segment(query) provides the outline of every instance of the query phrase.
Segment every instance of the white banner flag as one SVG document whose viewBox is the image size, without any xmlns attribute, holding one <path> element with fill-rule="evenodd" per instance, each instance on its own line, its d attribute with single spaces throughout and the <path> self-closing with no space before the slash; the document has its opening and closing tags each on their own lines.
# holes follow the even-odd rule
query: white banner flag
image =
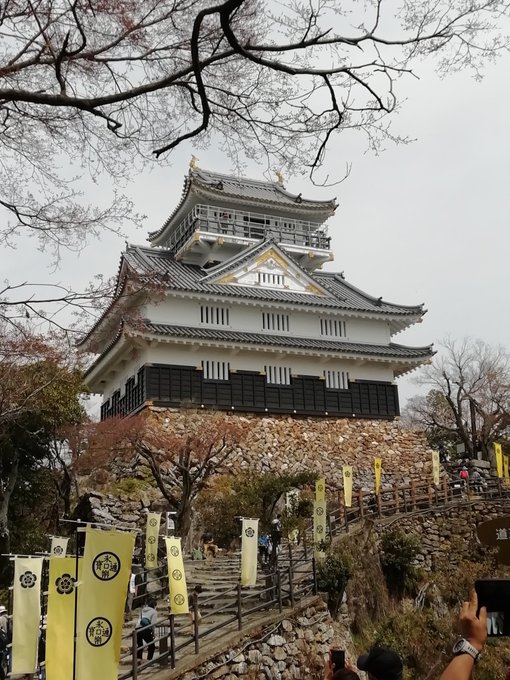
<svg viewBox="0 0 510 680">
<path fill-rule="evenodd" d="M 12 675 L 33 674 L 37 669 L 37 663 L 38 641 L 41 612 L 40 596 L 41 590 L 41 578 L 43 558 L 16 558 L 13 589 L 13 623 L 12 646 Z"/>
<path fill-rule="evenodd" d="M 257 574 L 258 532 L 258 519 L 242 519 L 242 535 L 241 558 L 241 586 L 256 586 Z"/>
<path fill-rule="evenodd" d="M 50 556 L 55 557 L 66 557 L 67 549 L 69 538 L 53 536 L 52 535 L 51 540 Z"/>
</svg>

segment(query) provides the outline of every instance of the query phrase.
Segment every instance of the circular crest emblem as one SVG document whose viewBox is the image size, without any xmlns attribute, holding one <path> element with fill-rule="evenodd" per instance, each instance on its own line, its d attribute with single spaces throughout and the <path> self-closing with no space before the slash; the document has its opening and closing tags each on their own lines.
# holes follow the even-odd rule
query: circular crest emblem
<svg viewBox="0 0 510 680">
<path fill-rule="evenodd" d="M 63 550 L 62 546 L 58 545 L 56 545 L 53 549 L 53 554 L 58 555 L 59 555 L 63 554 Z"/>
<path fill-rule="evenodd" d="M 114 579 L 118 574 L 120 570 L 121 564 L 120 558 L 115 553 L 109 552 L 101 552 L 94 558 L 92 567 L 94 575 L 100 580 L 107 581 Z"/>
<path fill-rule="evenodd" d="M 108 643 L 112 635 L 112 626 L 108 619 L 102 617 L 98 617 L 91 620 L 87 626 L 86 633 L 86 637 L 89 644 L 94 647 L 101 647 Z"/>
<path fill-rule="evenodd" d="M 320 506 L 316 508 L 316 514 L 320 516 L 322 516 L 324 513 L 324 508 Z"/>
<path fill-rule="evenodd" d="M 321 492 L 324 491 L 324 485 L 321 483 L 317 485 L 317 490 Z"/>
<path fill-rule="evenodd" d="M 22 588 L 33 588 L 37 580 L 37 576 L 30 571 L 26 571 L 19 577 L 20 583 Z"/>
<path fill-rule="evenodd" d="M 149 544 L 154 544 L 156 541 L 156 537 L 152 536 L 149 536 L 147 540 Z"/>
<path fill-rule="evenodd" d="M 157 524 L 157 520 L 154 518 L 150 518 L 152 519 L 149 519 L 148 523 L 151 527 L 155 527 Z"/>
<path fill-rule="evenodd" d="M 381 467 L 381 463 L 380 461 L 376 461 L 375 467 L 377 468 L 375 469 L 380 469 Z"/>
<path fill-rule="evenodd" d="M 172 572 L 172 578 L 175 580 L 181 580 L 182 578 L 182 572 L 178 569 L 174 569 Z"/>
<path fill-rule="evenodd" d="M 321 534 L 323 533 L 323 529 L 322 525 L 320 525 L 316 527 L 316 530 L 317 534 Z"/>
<path fill-rule="evenodd" d="M 255 533 L 253 529 L 250 527 L 245 530 L 245 534 L 248 538 L 252 538 L 253 537 Z"/>
<path fill-rule="evenodd" d="M 59 594 L 65 594 L 63 595 L 71 594 L 74 590 L 75 580 L 69 573 L 64 573 L 61 577 L 57 578 L 55 582 L 56 589 Z"/>
<path fill-rule="evenodd" d="M 156 560 L 156 556 L 152 553 L 148 553 L 146 556 L 146 560 L 149 562 L 155 562 Z"/>
<path fill-rule="evenodd" d="M 181 594 L 176 594 L 174 597 L 174 603 L 179 606 L 183 605 L 185 600 L 184 596 Z"/>
<path fill-rule="evenodd" d="M 179 550 L 176 546 L 172 546 L 170 549 L 170 553 L 173 557 L 177 557 L 179 554 Z"/>
<path fill-rule="evenodd" d="M 351 476 L 351 472 L 348 470 L 344 472 L 344 476 L 347 478 L 350 478 Z"/>
</svg>

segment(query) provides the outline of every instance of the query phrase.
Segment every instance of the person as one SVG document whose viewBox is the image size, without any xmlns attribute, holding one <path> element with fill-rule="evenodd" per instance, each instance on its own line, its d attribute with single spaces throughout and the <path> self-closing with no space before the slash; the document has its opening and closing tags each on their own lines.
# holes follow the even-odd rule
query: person
<svg viewBox="0 0 510 680">
<path fill-rule="evenodd" d="M 359 657 L 356 664 L 358 669 L 367 672 L 369 680 L 402 680 L 403 674 L 403 664 L 398 654 L 392 649 L 379 645 L 375 645 L 368 653 Z"/>
<path fill-rule="evenodd" d="M 203 536 L 203 550 L 204 558 L 208 559 L 209 556 L 215 558 L 219 550 L 218 546 L 214 543 L 214 539 L 212 535 L 208 534 Z"/>
<path fill-rule="evenodd" d="M 260 534 L 258 541 L 258 550 L 260 562 L 262 566 L 267 565 L 269 560 L 269 548 L 270 540 L 268 534 Z"/>
<path fill-rule="evenodd" d="M 133 609 L 133 605 L 137 590 L 137 580 L 136 578 L 138 571 L 137 567 L 133 566 L 128 586 L 128 591 L 126 601 L 125 609 L 126 619 L 129 620 L 129 616 Z"/>
<path fill-rule="evenodd" d="M 351 665 L 347 661 L 344 668 L 337 669 L 332 666 L 331 659 L 328 659 L 325 668 L 324 680 L 360 680 L 359 676 L 353 669 Z"/>
<path fill-rule="evenodd" d="M 459 627 L 461 638 L 453 647 L 454 657 L 442 674 L 439 680 L 470 680 L 475 663 L 485 644 L 487 637 L 487 615 L 486 608 L 482 607 L 478 615 L 478 598 L 475 590 L 473 588 L 469 601 L 463 603 L 460 616 Z"/>
<path fill-rule="evenodd" d="M 195 598 L 198 602 L 198 596 L 202 593 L 203 589 L 201 584 L 197 584 L 189 595 L 188 598 L 188 603 L 189 611 L 191 622 L 191 635 L 194 635 L 195 625 Z M 202 618 L 197 605 L 197 625 L 199 624 Z"/>
<path fill-rule="evenodd" d="M 471 484 L 473 488 L 473 490 L 477 493 L 481 493 L 483 489 L 482 481 L 482 477 L 480 473 L 476 468 L 472 473 L 471 478 Z"/>
<path fill-rule="evenodd" d="M 155 632 L 154 627 L 157 621 L 156 600 L 150 597 L 147 602 L 143 607 L 141 611 L 137 627 L 137 657 L 140 661 L 143 657 L 143 652 L 144 644 L 148 644 L 147 651 L 147 660 L 151 660 L 155 652 L 155 646 L 154 642 Z"/>
<path fill-rule="evenodd" d="M 8 648 L 8 623 L 7 610 L 4 605 L 0 605 L 0 680 L 5 680 L 6 675 Z"/>
<path fill-rule="evenodd" d="M 459 475 L 460 478 L 463 486 L 466 488 L 468 483 L 469 477 L 469 473 L 467 467 L 464 465 L 461 469 Z"/>
</svg>

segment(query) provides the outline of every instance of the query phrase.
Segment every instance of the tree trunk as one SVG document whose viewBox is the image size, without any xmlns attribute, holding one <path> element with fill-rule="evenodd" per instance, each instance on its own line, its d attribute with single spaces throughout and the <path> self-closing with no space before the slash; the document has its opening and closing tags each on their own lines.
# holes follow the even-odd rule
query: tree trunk
<svg viewBox="0 0 510 680">
<path fill-rule="evenodd" d="M 7 555 L 10 551 L 10 534 L 8 522 L 8 517 L 9 505 L 12 494 L 17 482 L 19 465 L 19 453 L 16 451 L 14 455 L 14 459 L 7 475 L 7 479 L 3 481 L 5 485 L 1 493 L 0 500 L 0 554 Z M 0 583 L 4 584 L 5 579 L 8 572 L 9 562 L 9 557 L 0 557 Z"/>
<path fill-rule="evenodd" d="M 181 537 L 183 550 L 189 552 L 191 549 L 192 533 L 191 535 L 192 513 L 192 509 L 190 499 L 183 497 L 176 516 L 176 524 L 177 534 Z"/>
</svg>

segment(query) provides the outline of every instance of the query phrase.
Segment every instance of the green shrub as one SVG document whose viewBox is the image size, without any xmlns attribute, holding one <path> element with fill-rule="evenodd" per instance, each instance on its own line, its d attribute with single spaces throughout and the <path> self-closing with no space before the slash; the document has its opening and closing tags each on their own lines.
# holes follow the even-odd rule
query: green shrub
<svg viewBox="0 0 510 680">
<path fill-rule="evenodd" d="M 397 528 L 384 534 L 381 543 L 381 563 L 383 571 L 390 593 L 397 597 L 401 597 L 407 594 L 411 594 L 416 586 L 418 575 L 415 562 L 419 549 L 419 543 L 414 536 L 407 535 Z"/>
<path fill-rule="evenodd" d="M 331 550 L 326 555 L 325 559 L 320 561 L 317 566 L 317 581 L 319 590 L 328 593 L 328 607 L 332 616 L 336 619 L 347 584 L 353 572 L 352 563 L 348 556 L 337 551 Z"/>
</svg>

